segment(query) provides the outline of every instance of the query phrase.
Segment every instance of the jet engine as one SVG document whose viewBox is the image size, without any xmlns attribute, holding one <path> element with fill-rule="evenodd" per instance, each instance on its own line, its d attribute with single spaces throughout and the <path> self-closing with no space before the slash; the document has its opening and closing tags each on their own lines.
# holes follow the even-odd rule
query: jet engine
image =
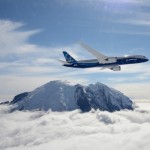
<svg viewBox="0 0 150 150">
<path fill-rule="evenodd" d="M 119 66 L 118 66 L 111 67 L 111 70 L 116 71 L 120 71 L 121 69 L 121 67 Z"/>
</svg>

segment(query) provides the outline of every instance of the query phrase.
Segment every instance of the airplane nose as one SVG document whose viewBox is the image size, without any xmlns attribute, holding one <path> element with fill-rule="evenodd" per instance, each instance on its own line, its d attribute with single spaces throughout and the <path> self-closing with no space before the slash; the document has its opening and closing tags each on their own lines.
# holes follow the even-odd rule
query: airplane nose
<svg viewBox="0 0 150 150">
<path fill-rule="evenodd" d="M 146 57 L 146 61 L 149 61 L 148 57 L 147 59 Z"/>
</svg>

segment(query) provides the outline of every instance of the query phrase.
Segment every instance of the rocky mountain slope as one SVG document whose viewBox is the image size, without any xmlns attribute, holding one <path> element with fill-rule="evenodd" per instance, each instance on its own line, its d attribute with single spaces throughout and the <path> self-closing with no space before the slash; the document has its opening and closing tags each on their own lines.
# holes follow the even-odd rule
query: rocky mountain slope
<svg viewBox="0 0 150 150">
<path fill-rule="evenodd" d="M 42 86 L 37 88 L 31 92 L 26 92 L 18 95 L 9 103 L 15 105 L 16 103 L 16 108 L 14 109 L 21 110 L 47 110 L 51 109 L 53 111 L 69 111 L 77 109 L 81 109 L 84 112 L 88 111 L 92 109 L 97 109 L 104 110 L 112 112 L 114 111 L 118 111 L 122 109 L 133 109 L 133 102 L 127 97 L 120 92 L 105 85 L 101 83 L 90 84 L 86 86 L 84 86 L 80 84 L 74 85 L 69 84 L 71 83 L 60 81 L 50 81 L 50 82 Z"/>
</svg>

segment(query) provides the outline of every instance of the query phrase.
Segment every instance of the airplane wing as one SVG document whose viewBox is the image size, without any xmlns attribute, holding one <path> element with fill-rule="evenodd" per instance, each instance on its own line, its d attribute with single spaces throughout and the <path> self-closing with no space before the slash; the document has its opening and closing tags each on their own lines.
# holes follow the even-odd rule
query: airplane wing
<svg viewBox="0 0 150 150">
<path fill-rule="evenodd" d="M 98 59 L 99 63 L 107 63 L 107 61 L 108 57 L 104 55 L 99 52 L 98 52 L 92 48 L 87 45 L 83 43 L 80 43 L 83 48 L 87 50 L 87 51 L 93 55 Z"/>
</svg>

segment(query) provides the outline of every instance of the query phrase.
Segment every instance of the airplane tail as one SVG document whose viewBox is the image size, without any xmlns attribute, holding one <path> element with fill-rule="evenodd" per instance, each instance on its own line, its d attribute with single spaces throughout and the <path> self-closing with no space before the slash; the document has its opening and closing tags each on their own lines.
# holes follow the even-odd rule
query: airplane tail
<svg viewBox="0 0 150 150">
<path fill-rule="evenodd" d="M 66 62 L 74 64 L 78 63 L 77 62 L 77 61 L 65 51 L 63 51 L 64 56 L 66 60 Z"/>
</svg>

